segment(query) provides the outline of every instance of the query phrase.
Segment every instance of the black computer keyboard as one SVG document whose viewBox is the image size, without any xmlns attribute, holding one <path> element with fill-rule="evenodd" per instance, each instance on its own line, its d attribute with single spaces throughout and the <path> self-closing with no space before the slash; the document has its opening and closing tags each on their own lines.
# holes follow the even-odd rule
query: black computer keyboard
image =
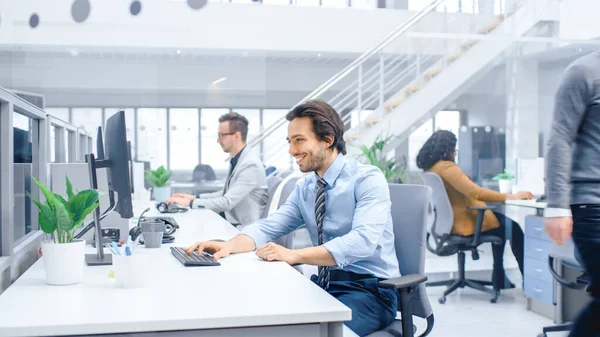
<svg viewBox="0 0 600 337">
<path fill-rule="evenodd" d="M 208 254 L 209 253 L 203 252 L 201 256 L 195 253 L 191 254 L 187 254 L 184 249 L 185 248 L 179 247 L 170 247 L 172 253 L 183 265 L 187 267 L 196 266 L 218 266 L 221 264 Z"/>
</svg>

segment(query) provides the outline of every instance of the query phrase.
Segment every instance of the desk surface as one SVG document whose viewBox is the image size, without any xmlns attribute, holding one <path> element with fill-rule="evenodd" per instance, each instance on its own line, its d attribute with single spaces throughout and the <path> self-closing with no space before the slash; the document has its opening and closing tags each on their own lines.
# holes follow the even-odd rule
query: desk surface
<svg viewBox="0 0 600 337">
<path fill-rule="evenodd" d="M 538 202 L 534 200 L 506 200 L 505 203 L 507 205 L 517 206 L 524 207 L 540 209 L 544 209 L 548 206 L 546 202 Z"/>
<path fill-rule="evenodd" d="M 148 287 L 134 289 L 117 288 L 115 280 L 107 277 L 112 266 L 85 267 L 83 283 L 71 286 L 50 286 L 45 283 L 42 258 L 0 296 L 0 335 L 18 336 L 92 334 L 127 332 L 183 330 L 297 324 L 321 322 L 337 322 L 351 319 L 351 310 L 285 263 L 261 261 L 254 253 L 238 254 L 221 260 L 221 267 L 185 267 L 172 256 L 168 245 L 164 245 L 159 249 L 146 249 L 139 245 L 134 253 L 148 260 L 147 269 Z M 196 241 L 214 239 L 229 239 L 239 232 L 215 213 L 208 210 L 194 210 L 183 214 L 172 214 L 181 227 L 175 234 L 177 246 L 187 246 Z"/>
</svg>

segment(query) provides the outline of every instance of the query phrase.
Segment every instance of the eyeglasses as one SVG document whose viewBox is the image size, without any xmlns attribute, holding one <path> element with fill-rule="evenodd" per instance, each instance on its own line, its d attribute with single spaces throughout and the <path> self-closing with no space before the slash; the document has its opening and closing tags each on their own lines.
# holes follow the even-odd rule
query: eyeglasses
<svg viewBox="0 0 600 337">
<path fill-rule="evenodd" d="M 235 134 L 237 132 L 223 133 L 218 132 L 217 135 L 219 139 L 223 139 L 224 136 L 231 135 Z"/>
</svg>

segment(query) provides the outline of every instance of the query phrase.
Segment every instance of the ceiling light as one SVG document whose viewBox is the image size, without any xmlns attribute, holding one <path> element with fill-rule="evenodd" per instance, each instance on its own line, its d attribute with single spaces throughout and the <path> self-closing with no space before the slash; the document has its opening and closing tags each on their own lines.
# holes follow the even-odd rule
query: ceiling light
<svg viewBox="0 0 600 337">
<path fill-rule="evenodd" d="M 222 77 L 212 82 L 212 85 L 216 85 L 223 82 L 227 80 L 227 78 L 226 77 Z"/>
</svg>

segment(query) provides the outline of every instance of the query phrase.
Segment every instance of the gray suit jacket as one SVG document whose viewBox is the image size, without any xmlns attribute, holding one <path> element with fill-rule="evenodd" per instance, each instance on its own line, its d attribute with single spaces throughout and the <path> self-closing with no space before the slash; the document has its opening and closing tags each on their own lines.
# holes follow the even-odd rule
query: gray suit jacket
<svg viewBox="0 0 600 337">
<path fill-rule="evenodd" d="M 236 165 L 233 171 L 228 174 L 229 179 L 226 182 L 223 191 L 198 195 L 200 197 L 192 202 L 192 208 L 207 208 L 217 212 L 224 212 L 227 220 L 234 224 L 247 225 L 259 220 L 263 212 L 267 205 L 268 196 L 265 169 L 258 155 L 254 153 L 252 148 L 246 147 L 242 152 Z"/>
</svg>

